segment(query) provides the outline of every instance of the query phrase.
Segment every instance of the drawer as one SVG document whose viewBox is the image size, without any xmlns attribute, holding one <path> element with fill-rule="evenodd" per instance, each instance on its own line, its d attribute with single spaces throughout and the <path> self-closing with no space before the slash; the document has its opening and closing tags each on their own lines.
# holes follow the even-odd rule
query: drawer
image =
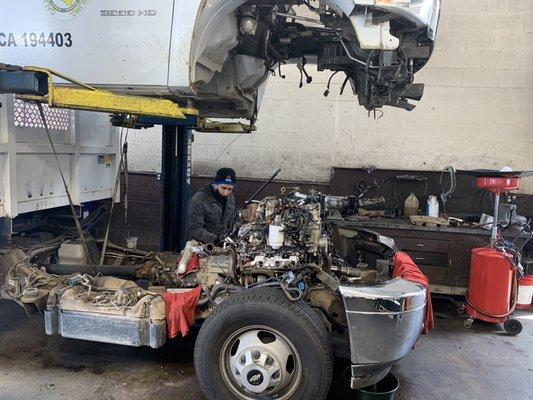
<svg viewBox="0 0 533 400">
<path fill-rule="evenodd" d="M 438 266 L 447 267 L 448 263 L 448 254 L 441 253 L 423 252 L 410 251 L 406 251 L 411 257 L 417 265 Z"/>
<path fill-rule="evenodd" d="M 426 275 L 430 283 L 435 284 L 445 284 L 446 280 L 446 271 L 447 271 L 446 267 L 433 266 L 425 265 L 419 265 L 420 270 Z"/>
<path fill-rule="evenodd" d="M 394 239 L 398 248 L 401 250 L 408 251 L 430 252 L 439 253 L 448 253 L 449 249 L 449 241 L 445 240 L 421 239 L 400 237 L 394 238 Z"/>
</svg>

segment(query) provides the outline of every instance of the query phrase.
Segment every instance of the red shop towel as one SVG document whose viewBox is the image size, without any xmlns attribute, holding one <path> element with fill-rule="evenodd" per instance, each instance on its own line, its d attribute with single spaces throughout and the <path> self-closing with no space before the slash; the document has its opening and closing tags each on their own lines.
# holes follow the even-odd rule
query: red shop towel
<svg viewBox="0 0 533 400">
<path fill-rule="evenodd" d="M 194 254 L 188 264 L 184 273 L 178 276 L 182 277 L 187 275 L 198 270 L 200 265 L 200 259 L 198 255 Z M 176 263 L 176 265 L 178 265 L 181 259 L 181 255 Z"/>
<path fill-rule="evenodd" d="M 165 300 L 166 306 L 167 334 L 169 338 L 176 338 L 180 333 L 183 338 L 189 333 L 189 327 L 194 323 L 194 319 L 196 306 L 202 291 L 201 286 L 184 293 L 166 293 L 162 295 L 163 299 Z"/>
<path fill-rule="evenodd" d="M 424 321 L 424 327 L 422 333 L 426 334 L 434 328 L 434 320 L 430 288 L 428 279 L 417 266 L 408 254 L 400 252 L 394 256 L 393 261 L 394 265 L 393 278 L 399 277 L 406 280 L 424 285 L 426 289 L 426 297 L 427 303 Z"/>
</svg>

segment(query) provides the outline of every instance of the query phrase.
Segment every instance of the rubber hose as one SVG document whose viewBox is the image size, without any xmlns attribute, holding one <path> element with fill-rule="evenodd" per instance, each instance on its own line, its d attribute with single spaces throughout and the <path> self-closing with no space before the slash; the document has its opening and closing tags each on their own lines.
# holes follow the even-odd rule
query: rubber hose
<svg viewBox="0 0 533 400">
<path fill-rule="evenodd" d="M 100 273 L 104 275 L 115 275 L 131 277 L 136 277 L 136 272 L 142 267 L 137 265 L 130 266 L 98 265 L 79 265 L 57 264 L 51 264 L 47 265 L 43 265 L 47 272 L 51 274 L 62 275 L 69 275 L 77 273 L 86 274 Z"/>
</svg>

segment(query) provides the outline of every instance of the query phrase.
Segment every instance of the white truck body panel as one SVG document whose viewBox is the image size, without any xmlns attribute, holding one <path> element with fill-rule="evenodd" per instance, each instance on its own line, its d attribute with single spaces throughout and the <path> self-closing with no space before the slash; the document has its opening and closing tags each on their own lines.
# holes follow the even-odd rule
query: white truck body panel
<svg viewBox="0 0 533 400">
<path fill-rule="evenodd" d="M 165 0 L 146 1 L 140 0 L 116 0 L 112 2 L 102 0 L 80 1 L 45 0 L 41 1 L 8 2 L 2 5 L 2 26 L 0 30 L 0 60 L 4 63 L 20 65 L 37 65 L 56 70 L 91 85 L 110 87 L 131 87 L 140 92 L 167 91 L 168 86 L 189 88 L 189 50 L 199 1 L 186 2 L 180 1 Z M 70 3 L 78 7 L 68 12 Z M 169 83 L 169 69 L 172 69 L 171 80 Z"/>
<path fill-rule="evenodd" d="M 11 95 L 2 95 L 0 99 L 1 106 L 0 111 L 0 217 L 13 218 L 20 214 L 68 205 L 68 200 L 53 153 L 35 105 L 16 100 Z M 118 128 L 112 127 L 107 114 L 65 110 L 49 110 L 46 106 L 45 111 L 62 170 L 69 187 L 74 202 L 77 206 L 82 203 L 111 197 L 118 167 L 120 150 Z"/>
</svg>

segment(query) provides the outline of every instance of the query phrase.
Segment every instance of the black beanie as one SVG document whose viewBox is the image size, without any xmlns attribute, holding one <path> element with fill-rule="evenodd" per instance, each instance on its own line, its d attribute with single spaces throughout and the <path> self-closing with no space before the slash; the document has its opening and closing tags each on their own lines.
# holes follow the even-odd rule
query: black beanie
<svg viewBox="0 0 533 400">
<path fill-rule="evenodd" d="M 220 168 L 217 172 L 215 179 L 215 184 L 220 184 L 235 185 L 236 183 L 236 175 L 234 170 L 230 168 Z"/>
</svg>

